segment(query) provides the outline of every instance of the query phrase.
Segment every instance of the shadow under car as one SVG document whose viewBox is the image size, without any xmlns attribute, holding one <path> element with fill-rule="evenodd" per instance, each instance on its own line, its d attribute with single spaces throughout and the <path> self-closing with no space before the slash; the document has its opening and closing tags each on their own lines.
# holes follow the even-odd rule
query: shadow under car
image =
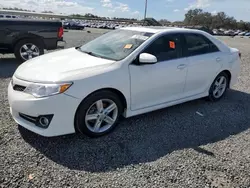
<svg viewBox="0 0 250 188">
<path fill-rule="evenodd" d="M 206 155 L 213 156 L 213 153 L 198 147 L 204 145 L 222 140 L 228 137 L 242 132 L 250 128 L 250 94 L 234 90 L 229 90 L 227 94 L 221 101 L 214 103 L 208 102 L 203 99 L 193 101 L 127 119 L 122 120 L 114 132 L 103 137 L 92 139 L 85 136 L 77 135 L 70 135 L 51 138 L 47 138 L 34 134 L 19 126 L 20 132 L 24 140 L 54 162 L 73 169 L 95 172 L 102 172 L 109 171 L 129 165 L 149 162 L 154 161 L 176 150 L 187 148 L 192 148 L 196 151 Z"/>
</svg>

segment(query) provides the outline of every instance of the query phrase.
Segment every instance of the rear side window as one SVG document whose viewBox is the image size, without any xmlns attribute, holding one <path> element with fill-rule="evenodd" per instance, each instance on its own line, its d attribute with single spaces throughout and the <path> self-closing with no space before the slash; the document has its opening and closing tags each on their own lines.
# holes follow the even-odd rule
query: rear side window
<svg viewBox="0 0 250 188">
<path fill-rule="evenodd" d="M 205 36 L 198 34 L 185 34 L 186 45 L 187 51 L 187 56 L 194 56 L 199 55 L 216 52 L 219 51 L 218 47 L 207 38 Z"/>
<path fill-rule="evenodd" d="M 180 57 L 181 57 L 181 46 L 180 35 L 178 34 L 171 34 L 167 35 L 160 37 L 157 39 L 144 50 L 144 53 L 148 53 L 153 55 L 157 57 L 158 62 L 176 59 Z"/>
</svg>

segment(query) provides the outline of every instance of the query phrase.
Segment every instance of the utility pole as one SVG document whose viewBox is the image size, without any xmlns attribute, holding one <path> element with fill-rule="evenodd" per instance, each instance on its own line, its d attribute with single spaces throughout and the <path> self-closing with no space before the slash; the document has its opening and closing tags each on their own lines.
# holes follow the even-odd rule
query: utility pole
<svg viewBox="0 0 250 188">
<path fill-rule="evenodd" d="M 144 18 L 144 22 L 145 24 L 145 20 L 147 16 L 147 0 L 145 0 L 145 11 Z"/>
</svg>

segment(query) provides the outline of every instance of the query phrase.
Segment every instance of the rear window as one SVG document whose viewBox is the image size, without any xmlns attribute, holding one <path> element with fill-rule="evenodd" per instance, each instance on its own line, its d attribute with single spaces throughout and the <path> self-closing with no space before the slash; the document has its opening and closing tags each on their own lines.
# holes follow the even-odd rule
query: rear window
<svg viewBox="0 0 250 188">
<path fill-rule="evenodd" d="M 185 37 L 187 49 L 187 55 L 190 56 L 200 55 L 204 54 L 211 53 L 219 51 L 219 48 L 218 50 L 217 46 L 204 36 L 199 34 L 185 34 Z"/>
</svg>

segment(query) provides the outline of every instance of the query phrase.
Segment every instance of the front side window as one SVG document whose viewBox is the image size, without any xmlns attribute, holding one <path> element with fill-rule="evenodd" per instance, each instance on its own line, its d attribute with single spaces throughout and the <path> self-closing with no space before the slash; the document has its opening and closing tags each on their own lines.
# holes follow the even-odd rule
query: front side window
<svg viewBox="0 0 250 188">
<path fill-rule="evenodd" d="M 181 46 L 180 35 L 178 34 L 170 34 L 160 37 L 157 39 L 144 50 L 143 53 L 148 53 L 153 55 L 157 57 L 157 61 L 159 62 L 164 61 L 176 59 L 180 57 L 181 55 Z"/>
<path fill-rule="evenodd" d="M 114 60 L 118 61 L 123 59 L 129 55 L 153 35 L 153 33 L 142 32 L 138 31 L 131 30 L 127 30 L 119 29 L 121 30 L 116 30 L 105 34 L 86 44 L 81 47 L 80 46 L 80 51 L 85 52 L 91 55 L 97 56 L 103 58 Z"/>
<path fill-rule="evenodd" d="M 214 44 L 208 39 L 204 36 L 199 34 L 185 34 L 186 45 L 187 49 L 187 56 L 193 56 L 205 54 L 214 52 L 219 51 L 219 50 L 215 44 Z"/>
</svg>

